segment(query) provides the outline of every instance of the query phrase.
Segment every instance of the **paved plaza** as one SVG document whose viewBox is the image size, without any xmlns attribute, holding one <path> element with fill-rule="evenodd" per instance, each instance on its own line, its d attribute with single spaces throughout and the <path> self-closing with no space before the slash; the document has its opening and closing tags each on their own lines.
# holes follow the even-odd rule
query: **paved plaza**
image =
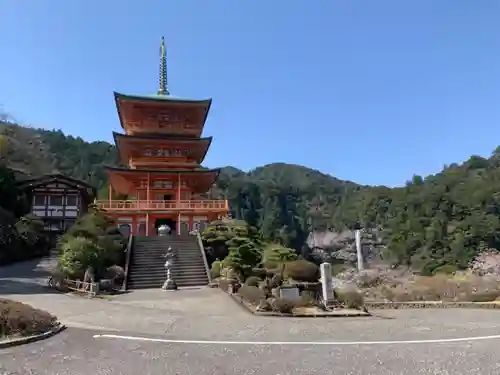
<svg viewBox="0 0 500 375">
<path fill-rule="evenodd" d="M 35 262 L 0 269 L 0 296 L 25 302 L 53 313 L 70 328 L 47 340 L 22 346 L 0 350 L 0 374 L 263 374 L 385 374 L 500 374 L 500 347 L 500 312 L 493 310 L 398 310 L 376 312 L 377 317 L 361 318 L 289 318 L 257 317 L 248 313 L 218 290 L 205 288 L 165 292 L 158 290 L 137 291 L 115 297 L 111 300 L 89 299 L 55 293 L 42 286 L 45 281 L 44 268 Z"/>
</svg>

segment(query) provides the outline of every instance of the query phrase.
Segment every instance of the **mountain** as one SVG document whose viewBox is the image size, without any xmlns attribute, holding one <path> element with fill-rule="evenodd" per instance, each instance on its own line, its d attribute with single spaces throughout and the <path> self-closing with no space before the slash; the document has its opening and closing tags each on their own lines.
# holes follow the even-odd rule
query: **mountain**
<svg viewBox="0 0 500 375">
<path fill-rule="evenodd" d="M 378 256 L 385 262 L 410 266 L 425 273 L 432 273 L 441 266 L 465 268 L 478 252 L 488 249 L 500 249 L 500 148 L 488 158 L 473 156 L 463 164 L 452 164 L 439 173 L 428 177 L 415 176 L 403 187 L 365 186 L 342 180 L 302 166 L 280 163 L 269 164 L 247 172 L 228 166 L 223 168 L 219 180 L 210 193 L 214 197 L 224 197 L 229 200 L 233 217 L 242 219 L 259 228 L 263 236 L 299 250 L 303 247 L 311 228 L 318 232 L 333 228 L 333 232 L 344 233 L 346 229 L 364 228 L 374 248 L 380 249 Z M 57 171 L 89 182 L 98 187 L 100 196 L 105 197 L 106 177 L 102 168 L 104 164 L 119 165 L 119 160 L 115 147 L 107 142 L 88 142 L 65 134 L 59 130 L 54 131 L 24 127 L 4 122 L 0 127 L 0 153 L 12 168 L 27 174 L 35 175 Z M 336 253 L 341 245 L 333 241 L 322 246 L 326 252 Z"/>
</svg>

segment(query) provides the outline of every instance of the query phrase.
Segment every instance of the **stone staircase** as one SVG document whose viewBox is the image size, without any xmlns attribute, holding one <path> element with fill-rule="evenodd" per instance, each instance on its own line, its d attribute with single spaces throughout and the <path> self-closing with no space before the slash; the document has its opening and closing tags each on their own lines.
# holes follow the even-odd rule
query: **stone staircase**
<svg viewBox="0 0 500 375">
<path fill-rule="evenodd" d="M 152 237 L 138 236 L 134 237 L 133 244 L 128 272 L 128 279 L 127 288 L 132 289 L 161 288 L 166 278 L 166 271 L 164 266 L 166 261 L 164 255 L 170 245 L 175 255 L 171 271 L 171 275 L 179 287 L 199 286 L 208 285 L 209 279 L 205 268 L 204 261 L 197 240 L 196 236 L 185 235 L 183 236 L 172 235 L 163 237 L 158 236 Z"/>
</svg>

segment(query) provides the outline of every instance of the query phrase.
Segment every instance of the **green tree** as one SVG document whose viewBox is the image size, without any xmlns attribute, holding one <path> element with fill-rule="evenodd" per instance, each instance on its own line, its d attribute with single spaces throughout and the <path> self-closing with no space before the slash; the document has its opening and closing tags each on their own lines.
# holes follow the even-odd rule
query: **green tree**
<svg viewBox="0 0 500 375">
<path fill-rule="evenodd" d="M 85 272 L 88 267 L 98 270 L 104 267 L 103 257 L 101 255 L 105 250 L 89 238 L 79 236 L 69 238 L 61 244 L 61 250 L 62 250 L 59 262 L 59 266 L 64 274 L 70 277 L 78 278 L 82 278 Z"/>
<path fill-rule="evenodd" d="M 278 267 L 280 264 L 299 259 L 297 258 L 297 253 L 294 249 L 286 248 L 281 245 L 277 244 L 269 244 L 264 248 L 262 258 L 262 263 L 266 269 L 272 269 Z"/>
</svg>

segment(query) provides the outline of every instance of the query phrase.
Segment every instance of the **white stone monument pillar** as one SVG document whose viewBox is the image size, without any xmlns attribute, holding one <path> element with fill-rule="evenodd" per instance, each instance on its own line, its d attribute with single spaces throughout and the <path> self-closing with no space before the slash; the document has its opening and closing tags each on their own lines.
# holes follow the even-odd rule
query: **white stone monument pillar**
<svg viewBox="0 0 500 375">
<path fill-rule="evenodd" d="M 357 265 L 358 271 L 362 271 L 364 268 L 364 262 L 362 250 L 361 235 L 361 230 L 356 230 L 355 233 L 355 240 L 357 255 Z"/>
<path fill-rule="evenodd" d="M 330 302 L 334 301 L 334 291 L 332 285 L 332 272 L 330 263 L 322 263 L 320 266 L 321 278 L 323 303 L 327 306 Z"/>
</svg>

